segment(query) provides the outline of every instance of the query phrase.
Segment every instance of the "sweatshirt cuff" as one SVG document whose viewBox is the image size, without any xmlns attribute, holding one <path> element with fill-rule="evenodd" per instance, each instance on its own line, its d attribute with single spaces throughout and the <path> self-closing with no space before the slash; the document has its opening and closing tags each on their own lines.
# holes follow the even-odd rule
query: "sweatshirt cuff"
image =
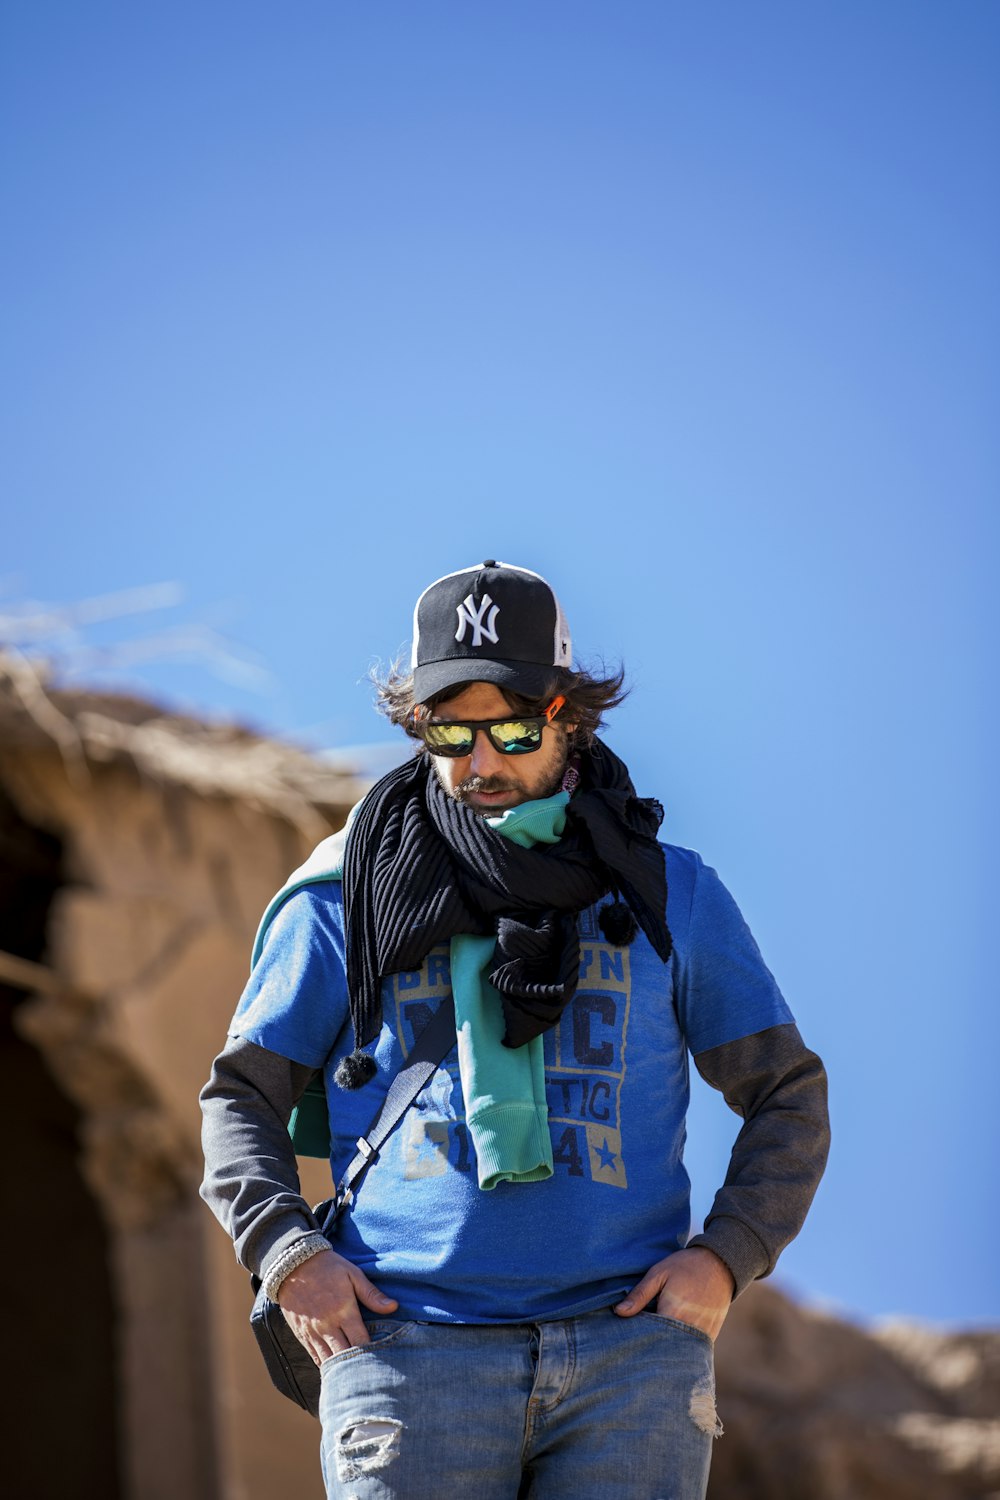
<svg viewBox="0 0 1000 1500">
<path fill-rule="evenodd" d="M 320 1233 L 319 1223 L 303 1202 L 302 1211 L 298 1212 L 290 1209 L 274 1217 L 273 1221 L 265 1221 L 240 1249 L 237 1257 L 246 1268 L 264 1280 L 275 1263 L 290 1247 L 307 1236 Z"/>
<path fill-rule="evenodd" d="M 553 1175 L 554 1169 L 547 1106 L 522 1101 L 487 1105 L 466 1119 L 477 1160 L 479 1188 L 489 1190 L 501 1182 L 529 1182 L 547 1179 Z"/>
<path fill-rule="evenodd" d="M 713 1251 L 730 1270 L 735 1282 L 734 1300 L 755 1280 L 768 1274 L 771 1268 L 770 1257 L 757 1235 L 739 1219 L 721 1215 L 709 1220 L 703 1232 L 690 1238 L 686 1248 L 704 1247 Z"/>
</svg>

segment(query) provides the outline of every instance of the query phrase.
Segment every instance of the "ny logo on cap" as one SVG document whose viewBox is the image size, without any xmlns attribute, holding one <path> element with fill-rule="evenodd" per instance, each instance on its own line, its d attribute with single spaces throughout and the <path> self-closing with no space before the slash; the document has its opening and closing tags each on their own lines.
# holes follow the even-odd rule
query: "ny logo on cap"
<svg viewBox="0 0 1000 1500">
<path fill-rule="evenodd" d="M 496 621 L 499 609 L 488 594 L 484 594 L 477 610 L 471 591 L 457 608 L 458 626 L 454 639 L 460 643 L 465 639 L 466 625 L 472 626 L 473 634 L 470 647 L 480 647 L 484 638 L 498 645 L 498 636 L 496 632 Z M 484 620 L 488 609 L 488 617 Z"/>
</svg>

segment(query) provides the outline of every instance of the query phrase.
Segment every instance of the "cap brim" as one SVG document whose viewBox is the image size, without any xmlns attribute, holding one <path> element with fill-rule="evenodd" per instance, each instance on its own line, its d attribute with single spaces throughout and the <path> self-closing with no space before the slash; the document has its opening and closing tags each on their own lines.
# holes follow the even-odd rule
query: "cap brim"
<svg viewBox="0 0 1000 1500">
<path fill-rule="evenodd" d="M 545 693 L 551 683 L 563 674 L 563 670 L 557 666 L 508 660 L 458 658 L 423 664 L 415 669 L 413 675 L 414 701 L 423 703 L 440 692 L 463 683 L 481 681 L 512 689 L 527 696 L 539 696 Z"/>
</svg>

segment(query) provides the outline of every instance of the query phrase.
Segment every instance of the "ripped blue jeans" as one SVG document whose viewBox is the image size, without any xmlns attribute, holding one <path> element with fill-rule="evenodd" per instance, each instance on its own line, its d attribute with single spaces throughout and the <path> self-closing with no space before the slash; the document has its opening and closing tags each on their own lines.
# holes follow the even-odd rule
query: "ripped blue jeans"
<svg viewBox="0 0 1000 1500">
<path fill-rule="evenodd" d="M 713 1438 L 722 1431 L 716 1415 L 712 1341 L 697 1329 L 647 1311 L 625 1320 L 606 1309 L 561 1321 L 515 1325 L 432 1324 L 384 1319 L 369 1322 L 373 1342 L 332 1355 L 322 1366 L 322 1471 L 330 1500 L 595 1500 L 705 1500 Z"/>
</svg>

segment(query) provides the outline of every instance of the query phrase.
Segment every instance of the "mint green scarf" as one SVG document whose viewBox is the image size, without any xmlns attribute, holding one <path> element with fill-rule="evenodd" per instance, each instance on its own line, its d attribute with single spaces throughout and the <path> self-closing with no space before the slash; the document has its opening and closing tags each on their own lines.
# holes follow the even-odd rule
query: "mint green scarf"
<svg viewBox="0 0 1000 1500">
<path fill-rule="evenodd" d="M 458 1038 L 458 1059 L 468 1127 L 476 1153 L 480 1189 L 489 1190 L 501 1182 L 530 1182 L 550 1177 L 554 1171 L 545 1084 L 542 1036 L 517 1049 L 503 1046 L 504 1021 L 500 997 L 487 978 L 496 944 L 495 937 L 459 934 L 451 938 L 451 972 Z M 569 793 L 562 791 L 548 798 L 524 803 L 487 820 L 497 833 L 525 847 L 557 843 L 564 830 Z"/>
</svg>

